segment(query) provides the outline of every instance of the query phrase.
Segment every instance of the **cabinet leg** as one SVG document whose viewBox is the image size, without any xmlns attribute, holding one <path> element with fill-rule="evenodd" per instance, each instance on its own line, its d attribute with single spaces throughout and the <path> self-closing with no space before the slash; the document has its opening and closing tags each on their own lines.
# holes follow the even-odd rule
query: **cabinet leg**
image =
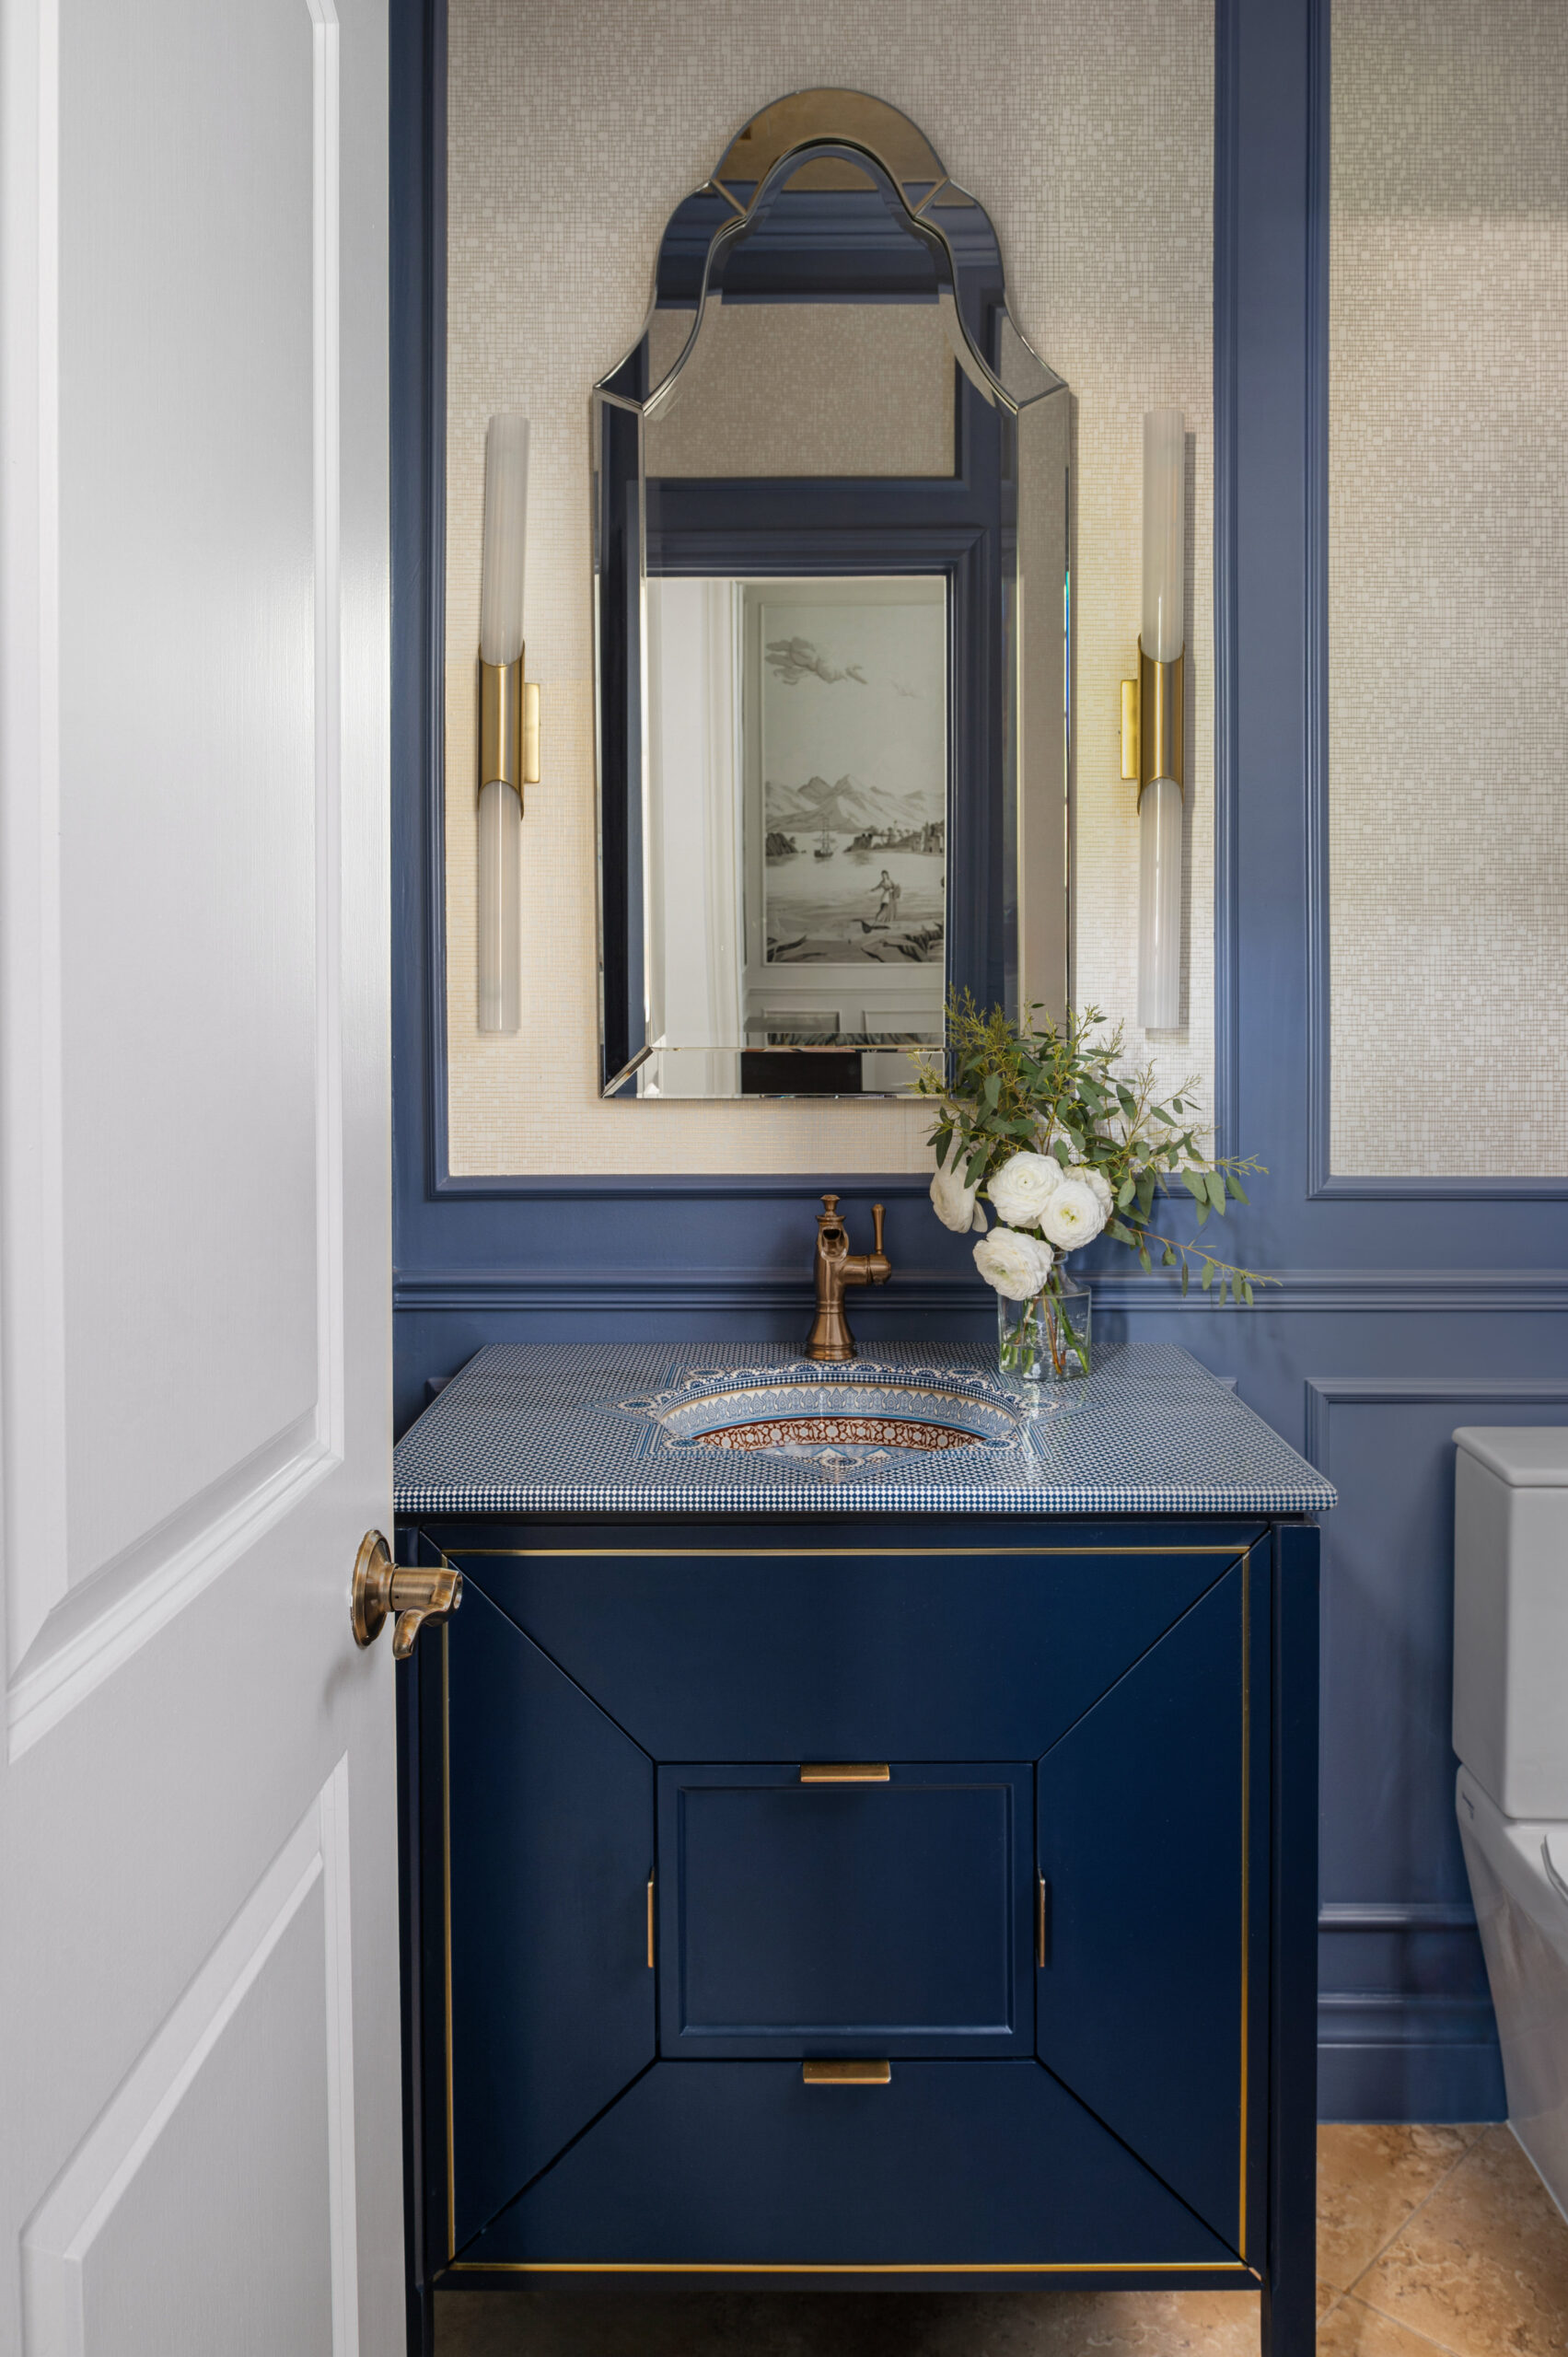
<svg viewBox="0 0 1568 2357">
<path fill-rule="evenodd" d="M 1285 1526 L 1276 1529 L 1274 1545 L 1272 1783 L 1270 2110 L 1267 2260 L 1261 2306 L 1261 2348 L 1265 2357 L 1314 2357 L 1316 2307 L 1316 2206 L 1318 1631 L 1318 1531 L 1308 1526 Z"/>
<path fill-rule="evenodd" d="M 1306 2269 L 1278 2287 L 1267 2281 L 1262 2290 L 1260 2310 L 1260 2357 L 1314 2357 L 1316 2340 L 1316 2286 L 1313 2270 Z"/>
</svg>

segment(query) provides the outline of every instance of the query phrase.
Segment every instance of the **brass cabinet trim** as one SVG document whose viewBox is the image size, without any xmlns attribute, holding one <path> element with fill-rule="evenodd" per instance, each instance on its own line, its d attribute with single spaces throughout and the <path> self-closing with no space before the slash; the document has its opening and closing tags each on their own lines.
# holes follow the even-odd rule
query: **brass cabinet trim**
<svg viewBox="0 0 1568 2357">
<path fill-rule="evenodd" d="M 465 1558 L 535 1560 L 612 1560 L 731 1559 L 741 1554 L 761 1560 L 782 1559 L 808 1562 L 872 1557 L 914 1560 L 1000 1556 L 1041 1558 L 1223 1556 L 1232 1564 L 1244 1560 L 1249 1550 L 1232 1541 L 1221 1544 L 1040 1547 L 868 1548 L 865 1547 L 811 1548 L 499 1548 L 459 1545 L 458 1552 Z"/>
<path fill-rule="evenodd" d="M 1196 2276 L 1237 2275 L 1257 2285 L 1262 2279 L 1241 2260 L 1002 2262 L 888 2262 L 593 2261 L 584 2260 L 488 2261 L 451 2260 L 448 2270 L 492 2274 L 510 2272 L 617 2272 L 633 2274 L 888 2275 L 1179 2274 Z"/>
<path fill-rule="evenodd" d="M 1241 1907 L 1239 2113 L 1240 2117 L 1239 2191 L 1237 2248 L 1244 2256 L 1247 2248 L 1248 2193 L 1249 1903 L 1250 1883 L 1250 1615 L 1251 1550 L 1241 1567 Z"/>
<path fill-rule="evenodd" d="M 441 1621 L 442 1683 L 441 1687 L 444 1937 L 448 2270 L 481 2273 L 529 2272 L 661 2274 L 868 2275 L 1233 2274 L 1256 2284 L 1261 2280 L 1243 2257 L 1232 2261 L 801 2263 L 645 2261 L 475 2261 L 457 2259 L 455 2220 L 455 2104 L 452 1968 L 448 1624 Z M 1237 1553 L 1233 1546 L 1018 1549 L 878 1549 L 819 1550 L 826 1561 L 842 1554 L 936 1557 L 1003 1553 L 1017 1555 L 1225 1555 L 1228 1570 L 1242 1566 L 1241 1933 L 1238 2248 L 1246 2249 L 1248 2166 L 1249 2151 L 1249 2054 L 1250 1941 L 1250 1567 L 1259 1541 Z M 459 1548 L 460 1554 L 498 1558 L 624 1557 L 635 1560 L 732 1556 L 738 1550 L 549 1550 Z M 1037 1961 L 1044 1964 L 1040 1909 L 1049 1884 L 1037 1866 Z M 653 1967 L 656 1867 L 648 1879 L 649 1965 Z M 799 1559 L 801 1550 L 738 1550 Z"/>
<path fill-rule="evenodd" d="M 449 2259 L 456 2257 L 455 2200 L 455 2101 L 452 1940 L 450 1767 L 449 1762 L 449 1625 L 444 1621 L 441 1630 L 441 1685 L 444 1946 L 445 1981 L 445 2044 L 447 2243 Z"/>
</svg>

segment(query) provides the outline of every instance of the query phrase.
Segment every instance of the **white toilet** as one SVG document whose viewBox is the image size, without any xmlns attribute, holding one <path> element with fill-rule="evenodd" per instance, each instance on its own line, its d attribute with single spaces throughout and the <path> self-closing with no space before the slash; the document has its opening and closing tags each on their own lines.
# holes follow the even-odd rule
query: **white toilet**
<svg viewBox="0 0 1568 2357">
<path fill-rule="evenodd" d="M 1457 1431 L 1453 1744 L 1461 1762 L 1457 1783 L 1458 1816 L 1500 2034 L 1510 2122 L 1564 2214 L 1568 2216 L 1568 1428 L 1466 1427 Z"/>
</svg>

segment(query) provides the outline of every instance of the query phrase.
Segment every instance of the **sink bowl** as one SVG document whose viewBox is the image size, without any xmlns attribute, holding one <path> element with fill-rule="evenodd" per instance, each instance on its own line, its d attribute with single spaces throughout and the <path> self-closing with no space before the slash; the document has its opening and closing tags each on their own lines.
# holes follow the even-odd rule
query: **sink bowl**
<svg viewBox="0 0 1568 2357">
<path fill-rule="evenodd" d="M 656 1426 L 664 1445 L 673 1449 L 781 1456 L 834 1471 L 952 1451 L 1005 1451 L 1018 1446 L 1028 1423 L 1021 1401 L 1015 1406 L 983 1380 L 938 1372 L 894 1373 L 858 1364 L 844 1371 L 701 1370 L 679 1387 L 641 1399 L 615 1403 L 621 1411 L 644 1416 Z"/>
</svg>

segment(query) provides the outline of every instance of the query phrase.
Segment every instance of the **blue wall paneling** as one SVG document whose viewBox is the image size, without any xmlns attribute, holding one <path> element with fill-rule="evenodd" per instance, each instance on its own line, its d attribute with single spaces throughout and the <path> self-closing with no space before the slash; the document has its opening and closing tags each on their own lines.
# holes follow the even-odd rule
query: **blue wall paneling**
<svg viewBox="0 0 1568 2357">
<path fill-rule="evenodd" d="M 1220 0 L 1216 17 L 1215 367 L 1217 1120 L 1225 1149 L 1258 1153 L 1272 1175 L 1228 1220 L 1237 1256 L 1284 1278 L 1254 1314 L 1221 1313 L 1133 1272 L 1108 1248 L 1096 1306 L 1101 1336 L 1177 1341 L 1192 1350 L 1295 1444 L 1330 1465 L 1343 1499 L 1324 1532 L 1320 2082 L 1325 2112 L 1342 2117 L 1481 2118 L 1502 2112 L 1501 2073 L 1457 1835 L 1446 1742 L 1451 1428 L 1463 1421 L 1568 1421 L 1568 1192 L 1562 1181 L 1375 1179 L 1331 1172 L 1328 1160 L 1326 381 L 1329 10 L 1325 0 Z M 814 1196 L 837 1188 L 858 1232 L 874 1196 L 886 1202 L 894 1280 L 855 1305 L 860 1339 L 985 1334 L 993 1318 L 963 1240 L 937 1226 L 921 1178 L 831 1171 L 815 1177 L 458 1178 L 447 1167 L 441 819 L 445 239 L 442 0 L 394 0 L 394 837 L 395 1334 L 400 1430 L 439 1380 L 488 1341 L 645 1336 L 796 1339 L 809 1324 Z M 661 1109 L 639 1104 L 624 1119 L 656 1124 Z"/>
</svg>

